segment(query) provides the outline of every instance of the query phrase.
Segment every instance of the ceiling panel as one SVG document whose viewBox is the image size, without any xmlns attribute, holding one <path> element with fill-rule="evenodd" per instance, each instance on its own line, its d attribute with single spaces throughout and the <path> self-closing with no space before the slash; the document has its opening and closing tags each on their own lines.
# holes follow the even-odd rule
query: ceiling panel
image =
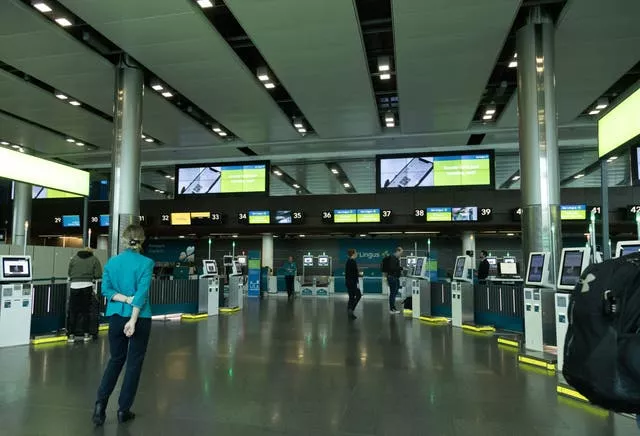
<svg viewBox="0 0 640 436">
<path fill-rule="evenodd" d="M 246 141 L 258 141 L 292 139 L 300 138 L 291 123 L 269 95 L 267 90 L 260 84 L 191 0 L 112 0 L 108 2 L 100 0 L 61 0 L 62 3 L 115 43 L 121 47 L 165 81 Z"/>
<path fill-rule="evenodd" d="M 71 145 L 62 137 L 49 131 L 0 113 L 0 141 L 4 141 L 23 146 L 32 150 L 37 154 L 50 154 L 62 157 L 66 153 L 72 152 L 79 153 L 78 147 Z"/>
<path fill-rule="evenodd" d="M 581 0 L 569 1 L 558 25 L 556 36 L 556 80 L 557 106 L 559 121 L 565 123 L 573 120 L 640 60 L 640 36 L 637 20 L 640 15 L 640 2 L 636 0 Z M 499 121 L 500 126 L 510 127 L 517 125 L 517 98 L 513 98 Z"/>
<path fill-rule="evenodd" d="M 4 71 L 0 71 L 0 109 L 66 134 L 80 140 L 94 144 L 100 147 L 110 148 L 112 139 L 112 123 L 91 113 L 63 102 L 59 100 L 52 94 L 29 84 Z"/>
<path fill-rule="evenodd" d="M 505 39 L 520 5 L 520 0 L 460 0 L 453 2 L 449 0 L 406 0 L 393 2 L 394 35 L 396 46 L 396 62 L 401 123 L 403 132 L 465 129 L 469 126 Z"/>
<path fill-rule="evenodd" d="M 19 22 L 24 25 L 17 28 L 3 27 L 0 31 L 0 60 L 5 62 L 74 97 L 108 114 L 112 114 L 115 72 L 111 63 L 70 36 L 66 31 L 42 17 L 37 11 L 16 0 L 0 4 L 0 26 L 5 26 L 9 22 Z M 143 127 L 146 132 L 166 144 L 175 146 L 184 145 L 199 145 L 221 142 L 216 135 L 149 90 L 145 93 L 143 105 Z"/>
<path fill-rule="evenodd" d="M 260 0 L 225 0 L 228 6 L 318 134 L 323 137 L 371 135 L 380 131 L 380 122 L 372 88 L 356 10 L 352 1 L 338 0 L 326 0 L 306 3 L 301 8 L 299 0 L 282 0 L 275 2 Z"/>
</svg>

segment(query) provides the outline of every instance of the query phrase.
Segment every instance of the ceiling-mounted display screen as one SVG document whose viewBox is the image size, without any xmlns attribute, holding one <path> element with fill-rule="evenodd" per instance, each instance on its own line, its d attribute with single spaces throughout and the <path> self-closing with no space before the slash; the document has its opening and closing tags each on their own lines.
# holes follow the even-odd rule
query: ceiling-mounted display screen
<svg viewBox="0 0 640 436">
<path fill-rule="evenodd" d="M 53 189 L 39 186 L 32 186 L 32 199 L 52 199 L 57 198 L 78 198 L 82 196 L 74 194 Z M 15 197 L 15 182 L 12 182 L 12 187 L 11 198 L 14 199 Z"/>
<path fill-rule="evenodd" d="M 612 109 L 598 121 L 598 144 L 599 158 L 607 155 L 640 135 L 640 88 L 639 88 L 616 106 Z"/>
<path fill-rule="evenodd" d="M 381 220 L 381 214 L 380 209 L 357 209 L 357 223 L 379 223 Z"/>
<path fill-rule="evenodd" d="M 561 220 L 565 220 L 570 221 L 575 220 L 579 220 L 583 221 L 587 219 L 587 206 L 583 204 L 584 205 L 561 205 Z"/>
<path fill-rule="evenodd" d="M 196 195 L 242 193 L 268 193 L 268 185 L 269 163 L 265 162 L 254 163 L 214 164 L 202 166 L 177 167 L 176 190 L 177 195 Z"/>
<path fill-rule="evenodd" d="M 493 186 L 493 151 L 481 151 L 473 153 L 441 153 L 414 155 L 377 156 L 378 191 L 398 189 L 431 188 L 436 187 L 469 186 Z"/>
<path fill-rule="evenodd" d="M 357 209 L 341 209 L 339 210 L 334 210 L 334 223 L 357 223 Z"/>
<path fill-rule="evenodd" d="M 414 217 L 418 223 L 424 221 L 431 222 L 466 222 L 489 221 L 492 219 L 493 212 L 493 208 L 483 208 L 475 206 L 465 206 L 461 207 L 432 207 L 425 209 L 418 209 L 414 210 Z"/>
<path fill-rule="evenodd" d="M 270 211 L 248 211 L 248 224 L 270 224 Z"/>
</svg>

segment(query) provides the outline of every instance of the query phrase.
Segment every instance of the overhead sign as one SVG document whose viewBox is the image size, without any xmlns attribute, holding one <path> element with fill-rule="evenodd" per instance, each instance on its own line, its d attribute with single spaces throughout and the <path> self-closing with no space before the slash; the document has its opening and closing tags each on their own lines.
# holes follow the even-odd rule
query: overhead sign
<svg viewBox="0 0 640 436">
<path fill-rule="evenodd" d="M 89 196 L 89 185 L 90 177 L 88 172 L 26 154 L 4 148 L 0 148 L 0 177 L 16 181 L 58 190 L 84 196 Z"/>
<path fill-rule="evenodd" d="M 640 136 L 640 88 L 612 109 L 598 121 L 598 139 L 599 157 L 602 157 L 610 153 L 619 147 L 624 145 L 635 138 Z"/>
</svg>

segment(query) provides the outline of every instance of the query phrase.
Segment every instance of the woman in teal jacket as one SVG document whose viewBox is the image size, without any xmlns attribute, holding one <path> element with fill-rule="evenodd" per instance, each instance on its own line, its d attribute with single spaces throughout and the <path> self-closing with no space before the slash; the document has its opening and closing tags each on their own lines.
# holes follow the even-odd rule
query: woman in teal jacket
<svg viewBox="0 0 640 436">
<path fill-rule="evenodd" d="M 149 339 L 151 326 L 151 310 L 148 297 L 153 271 L 154 261 L 140 254 L 145 237 L 143 229 L 137 225 L 130 225 L 123 233 L 123 239 L 128 248 L 108 261 L 104 268 L 102 284 L 102 294 L 107 300 L 106 315 L 109 319 L 109 331 L 110 359 L 104 373 L 98 392 L 93 417 L 94 425 L 101 426 L 105 423 L 107 403 L 126 361 L 126 370 L 119 398 L 118 420 L 121 424 L 136 417 L 130 410 L 134 400 L 138 386 L 142 367 Z"/>
</svg>

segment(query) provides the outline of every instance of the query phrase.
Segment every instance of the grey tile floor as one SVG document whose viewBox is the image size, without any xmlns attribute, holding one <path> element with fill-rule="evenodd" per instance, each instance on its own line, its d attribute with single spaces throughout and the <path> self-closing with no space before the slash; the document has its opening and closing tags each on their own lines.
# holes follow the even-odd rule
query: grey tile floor
<svg viewBox="0 0 640 436">
<path fill-rule="evenodd" d="M 447 327 L 431 326 L 388 314 L 383 301 L 362 301 L 357 322 L 347 322 L 345 300 L 298 300 L 289 305 L 284 299 L 272 298 L 261 303 L 251 300 L 242 313 L 191 323 L 155 323 L 135 408 L 139 418 L 127 425 L 116 424 L 114 397 L 104 429 L 94 429 L 89 420 L 96 389 L 109 352 L 105 335 L 96 343 L 0 349 L 0 435 L 95 435 L 263 435 L 348 435 L 544 436 L 585 436 L 640 435 L 633 420 L 615 415 L 599 414 L 556 396 L 555 378 L 519 367 L 514 353 L 498 348 L 495 339 L 470 335 Z"/>
</svg>

